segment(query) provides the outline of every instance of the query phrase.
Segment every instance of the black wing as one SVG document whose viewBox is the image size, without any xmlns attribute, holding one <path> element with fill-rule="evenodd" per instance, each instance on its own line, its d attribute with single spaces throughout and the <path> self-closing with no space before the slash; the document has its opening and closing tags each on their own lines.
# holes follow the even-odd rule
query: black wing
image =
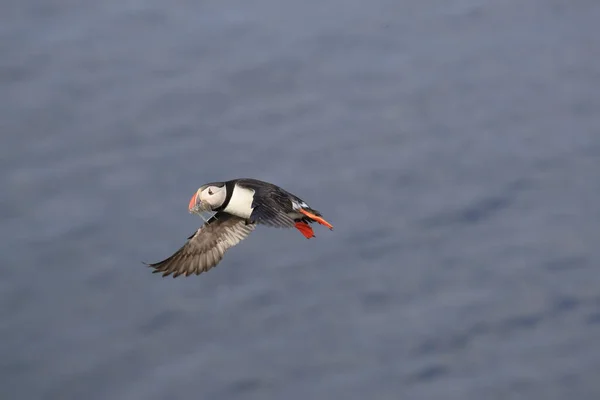
<svg viewBox="0 0 600 400">
<path fill-rule="evenodd" d="M 299 205 L 305 202 L 303 200 L 279 187 L 270 183 L 252 179 L 240 179 L 237 184 L 255 191 L 254 199 L 252 205 L 253 211 L 250 217 L 251 222 L 282 228 L 290 228 L 294 227 L 295 221 L 289 214 L 295 212 L 292 201 L 296 201 Z"/>
<path fill-rule="evenodd" d="M 225 213 L 217 213 L 191 236 L 181 248 L 170 257 L 157 263 L 145 264 L 155 269 L 153 273 L 162 273 L 163 277 L 173 274 L 174 278 L 183 274 L 187 276 L 194 274 L 198 275 L 209 270 L 220 262 L 227 250 L 246 238 L 255 228 L 255 224 L 247 224 L 244 219 Z"/>
</svg>

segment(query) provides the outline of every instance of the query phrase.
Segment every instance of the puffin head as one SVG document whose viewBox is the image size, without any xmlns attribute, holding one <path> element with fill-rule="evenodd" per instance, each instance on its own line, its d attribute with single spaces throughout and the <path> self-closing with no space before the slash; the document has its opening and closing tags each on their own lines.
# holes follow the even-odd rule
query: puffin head
<svg viewBox="0 0 600 400">
<path fill-rule="evenodd" d="M 192 197 L 189 203 L 189 211 L 192 213 L 198 213 L 212 211 L 223 205 L 226 198 L 226 190 L 225 183 L 219 182 L 206 184 L 200 187 Z"/>
</svg>

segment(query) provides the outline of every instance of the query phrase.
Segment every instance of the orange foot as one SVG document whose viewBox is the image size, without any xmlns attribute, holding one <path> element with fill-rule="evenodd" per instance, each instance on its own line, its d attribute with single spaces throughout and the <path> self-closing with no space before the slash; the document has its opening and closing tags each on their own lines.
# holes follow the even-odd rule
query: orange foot
<svg viewBox="0 0 600 400">
<path fill-rule="evenodd" d="M 316 222 L 327 227 L 331 230 L 333 230 L 333 226 L 324 219 L 323 218 L 312 213 L 304 209 L 299 209 L 299 213 L 300 212 L 305 215 L 312 220 L 316 221 Z"/>
<path fill-rule="evenodd" d="M 308 239 L 315 237 L 313 230 L 308 224 L 309 223 L 301 222 L 296 222 L 295 225 L 296 228 Z"/>
</svg>

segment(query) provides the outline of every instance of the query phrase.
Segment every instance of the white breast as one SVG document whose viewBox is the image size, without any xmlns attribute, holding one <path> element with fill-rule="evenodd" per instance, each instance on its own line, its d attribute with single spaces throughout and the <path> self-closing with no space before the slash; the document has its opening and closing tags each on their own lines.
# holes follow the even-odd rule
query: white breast
<svg viewBox="0 0 600 400">
<path fill-rule="evenodd" d="M 244 187 L 234 186 L 232 195 L 228 204 L 223 211 L 228 213 L 234 215 L 238 216 L 242 218 L 249 218 L 253 210 L 251 206 L 253 201 L 254 194 L 254 190 L 250 189 L 242 188 Z"/>
</svg>

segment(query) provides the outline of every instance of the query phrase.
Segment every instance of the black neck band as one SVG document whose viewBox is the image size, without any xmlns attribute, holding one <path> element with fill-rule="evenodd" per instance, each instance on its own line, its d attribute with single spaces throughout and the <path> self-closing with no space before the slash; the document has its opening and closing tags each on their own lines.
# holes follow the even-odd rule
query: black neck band
<svg viewBox="0 0 600 400">
<path fill-rule="evenodd" d="M 225 184 L 226 196 L 224 201 L 222 205 L 213 211 L 217 211 L 217 212 L 221 211 L 225 209 L 229 203 L 232 197 L 235 186 L 235 181 L 226 181 Z"/>
</svg>

